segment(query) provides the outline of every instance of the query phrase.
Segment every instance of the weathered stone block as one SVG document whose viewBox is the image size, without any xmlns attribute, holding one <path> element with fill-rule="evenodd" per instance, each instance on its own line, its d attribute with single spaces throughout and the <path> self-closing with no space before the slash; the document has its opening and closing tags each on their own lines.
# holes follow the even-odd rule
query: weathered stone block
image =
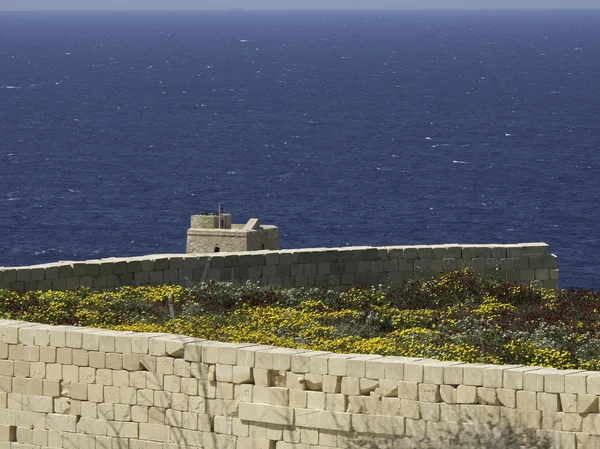
<svg viewBox="0 0 600 449">
<path fill-rule="evenodd" d="M 583 424 L 582 428 L 584 433 L 596 435 L 600 435 L 600 415 L 596 414 L 591 414 L 583 416 Z"/>
<path fill-rule="evenodd" d="M 507 369 L 503 371 L 503 387 L 508 389 L 519 390 L 523 390 L 523 377 L 524 373 L 530 371 L 536 370 L 539 368 L 529 367 L 518 367 L 516 368 Z"/>
<path fill-rule="evenodd" d="M 457 390 L 457 404 L 476 404 L 478 399 L 477 394 L 477 388 L 473 386 L 458 385 Z"/>
<path fill-rule="evenodd" d="M 255 345 L 253 346 L 249 346 L 241 347 L 237 349 L 237 366 L 254 367 L 255 365 L 255 356 L 256 352 L 271 349 L 274 347 L 262 345 Z"/>
<path fill-rule="evenodd" d="M 498 399 L 497 390 L 494 388 L 482 387 L 478 387 L 477 390 L 478 402 L 483 405 L 488 405 L 493 406 L 498 405 Z"/>
<path fill-rule="evenodd" d="M 379 381 L 377 380 L 365 378 L 361 378 L 359 381 L 359 387 L 361 396 L 362 395 L 367 395 L 376 390 L 379 386 Z"/>
<path fill-rule="evenodd" d="M 559 394 L 560 402 L 560 410 L 564 412 L 571 413 L 577 413 L 578 408 L 577 395 L 575 394 L 561 393 L 563 394 Z"/>
<path fill-rule="evenodd" d="M 493 366 L 492 365 L 480 364 L 464 364 L 463 367 L 463 384 L 471 386 L 483 386 L 483 369 Z"/>
<path fill-rule="evenodd" d="M 516 368 L 521 367 L 518 365 L 488 365 L 483 371 L 483 386 L 493 388 L 503 388 L 503 372 L 508 369 Z"/>
<path fill-rule="evenodd" d="M 420 402 L 427 402 L 436 403 L 441 401 L 440 390 L 440 386 L 438 385 L 422 383 L 418 385 L 418 396 Z"/>
<path fill-rule="evenodd" d="M 547 411 L 542 413 L 542 418 L 541 427 L 543 430 L 562 431 L 562 418 L 563 412 L 551 412 Z"/>
<path fill-rule="evenodd" d="M 440 386 L 440 396 L 442 401 L 448 404 L 456 404 L 457 400 L 457 387 L 456 387 L 449 385 L 444 385 Z"/>
<path fill-rule="evenodd" d="M 381 379 L 379 382 L 379 394 L 384 397 L 398 397 L 398 380 L 393 380 Z"/>
<path fill-rule="evenodd" d="M 517 405 L 516 400 L 516 390 L 500 388 L 495 391 L 497 391 L 498 399 L 501 405 L 508 408 L 516 408 Z"/>
<path fill-rule="evenodd" d="M 46 415 L 46 428 L 49 430 L 61 432 L 76 432 L 77 417 L 73 415 L 53 414 L 51 413 Z"/>
<path fill-rule="evenodd" d="M 294 423 L 296 426 L 323 429 L 337 431 L 347 431 L 351 430 L 351 414 L 349 413 L 322 411 L 317 411 L 306 409 L 294 409 L 295 415 L 295 419 Z"/>
<path fill-rule="evenodd" d="M 348 401 L 347 396 L 340 394 L 325 394 L 325 410 L 329 411 L 342 412 L 346 412 L 347 407 L 348 405 Z"/>
<path fill-rule="evenodd" d="M 538 410 L 518 410 L 520 418 L 520 423 L 522 427 L 532 429 L 540 429 L 541 427 L 542 412 Z"/>
<path fill-rule="evenodd" d="M 563 413 L 562 418 L 562 422 L 561 424 L 562 430 L 569 432 L 581 432 L 582 430 L 583 418 L 580 414 L 576 413 Z"/>
<path fill-rule="evenodd" d="M 323 391 L 323 375 L 321 374 L 306 373 L 304 376 L 306 384 L 308 390 L 317 391 Z"/>
<path fill-rule="evenodd" d="M 347 360 L 355 356 L 350 355 L 339 354 L 330 354 L 328 362 L 328 374 L 336 376 L 347 376 Z"/>
<path fill-rule="evenodd" d="M 285 425 L 294 425 L 294 409 L 287 407 L 262 404 L 255 404 L 245 403 L 241 402 L 239 408 L 239 416 L 242 420 Z M 303 409 L 295 409 L 299 411 Z"/>
<path fill-rule="evenodd" d="M 463 371 L 465 364 L 461 363 L 453 362 L 442 362 L 443 376 L 443 383 L 450 385 L 459 385 L 463 383 Z"/>
<path fill-rule="evenodd" d="M 565 376 L 565 393 L 581 394 L 585 394 L 587 391 L 587 377 L 595 372 L 582 371 L 582 372 L 575 373 L 569 374 Z"/>
<path fill-rule="evenodd" d="M 406 418 L 417 420 L 421 418 L 421 413 L 420 404 L 417 400 L 413 400 L 401 399 L 400 410 L 400 415 Z"/>
<path fill-rule="evenodd" d="M 460 422 L 460 405 L 453 405 L 444 403 L 440 403 L 440 421 L 447 422 Z"/>
<path fill-rule="evenodd" d="M 345 395 L 352 396 L 356 396 L 360 395 L 360 379 L 352 377 L 343 377 L 341 383 L 341 393 Z"/>
<path fill-rule="evenodd" d="M 328 370 L 329 354 L 325 354 L 327 355 L 315 356 L 311 357 L 310 362 L 309 369 L 310 373 L 323 375 L 328 374 Z"/>
<path fill-rule="evenodd" d="M 438 422 L 440 419 L 440 403 L 434 403 L 420 402 L 420 411 L 421 419 L 428 421 Z"/>
<path fill-rule="evenodd" d="M 404 363 L 404 380 L 410 382 L 416 382 L 418 383 L 423 382 L 423 370 L 424 364 L 419 360 L 412 360 Z"/>
<path fill-rule="evenodd" d="M 516 407 L 519 409 L 534 410 L 538 409 L 537 397 L 538 393 L 531 391 L 516 391 Z"/>
<path fill-rule="evenodd" d="M 562 370 L 546 369 L 544 373 L 544 391 L 548 393 L 565 393 L 565 376 L 581 372 L 581 370 Z"/>
<path fill-rule="evenodd" d="M 582 414 L 593 413 L 599 413 L 599 400 L 597 395 L 585 394 L 578 394 L 577 397 L 577 401 L 578 413 Z"/>
<path fill-rule="evenodd" d="M 416 382 L 398 381 L 398 396 L 400 399 L 404 399 L 416 401 L 418 400 L 418 383 Z"/>
</svg>

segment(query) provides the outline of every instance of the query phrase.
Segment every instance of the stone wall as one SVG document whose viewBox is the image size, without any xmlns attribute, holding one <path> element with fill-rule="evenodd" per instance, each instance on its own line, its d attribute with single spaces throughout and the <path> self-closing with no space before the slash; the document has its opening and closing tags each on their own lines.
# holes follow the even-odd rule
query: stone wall
<svg viewBox="0 0 600 449">
<path fill-rule="evenodd" d="M 208 280 L 252 280 L 263 284 L 296 287 L 320 285 L 334 287 L 347 287 L 355 285 L 374 285 L 384 282 L 397 282 L 414 278 L 428 279 L 441 273 L 469 267 L 496 275 L 502 279 L 545 288 L 557 288 L 559 274 L 557 257 L 550 253 L 546 243 L 523 243 L 504 245 L 460 245 L 456 244 L 424 246 L 321 248 L 230 253 L 155 255 L 140 257 L 103 259 L 80 262 L 59 262 L 50 264 L 24 267 L 0 267 L 0 288 L 22 291 L 37 290 L 61 290 L 78 287 L 102 288 L 126 285 L 192 284 Z"/>
<path fill-rule="evenodd" d="M 484 422 L 494 426 L 505 424 L 552 438 L 563 449 L 590 449 L 600 447 L 600 372 L 568 371 L 530 367 L 469 364 L 412 358 L 348 355 L 245 344 L 220 343 L 175 335 L 121 332 L 0 320 L 0 449 L 90 448 L 95 449 L 298 449 L 357 448 L 357 438 L 367 438 L 381 448 L 392 442 L 395 449 L 408 448 L 422 436 L 436 437 L 463 428 L 479 431 Z"/>
</svg>

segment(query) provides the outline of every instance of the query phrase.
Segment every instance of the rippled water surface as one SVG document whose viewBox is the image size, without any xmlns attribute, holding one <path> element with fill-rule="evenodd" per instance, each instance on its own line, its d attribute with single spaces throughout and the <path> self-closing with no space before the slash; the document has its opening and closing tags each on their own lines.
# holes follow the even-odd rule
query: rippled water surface
<svg viewBox="0 0 600 449">
<path fill-rule="evenodd" d="M 2 13 L 0 22 L 0 265 L 8 266 L 52 261 L 184 251 L 190 214 L 216 209 L 219 201 L 238 223 L 254 216 L 280 227 L 283 247 L 546 241 L 559 257 L 562 286 L 600 287 L 599 188 L 600 12 L 386 12 L 231 12 L 213 13 Z"/>
</svg>

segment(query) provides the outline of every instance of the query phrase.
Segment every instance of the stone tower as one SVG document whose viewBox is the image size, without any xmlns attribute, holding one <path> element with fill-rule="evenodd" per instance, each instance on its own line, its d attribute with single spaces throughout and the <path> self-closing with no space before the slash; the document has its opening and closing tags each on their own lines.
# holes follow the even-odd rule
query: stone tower
<svg viewBox="0 0 600 449">
<path fill-rule="evenodd" d="M 205 214 L 191 216 L 191 226 L 187 233 L 186 253 L 238 252 L 264 250 L 279 250 L 279 231 L 276 226 L 268 225 L 261 225 L 258 218 L 252 218 L 245 224 L 232 224 L 232 214 L 203 213 Z"/>
</svg>

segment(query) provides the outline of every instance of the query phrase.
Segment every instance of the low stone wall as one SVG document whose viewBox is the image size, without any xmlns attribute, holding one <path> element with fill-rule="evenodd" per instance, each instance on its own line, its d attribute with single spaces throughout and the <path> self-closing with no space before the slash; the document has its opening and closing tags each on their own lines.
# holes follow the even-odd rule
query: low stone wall
<svg viewBox="0 0 600 449">
<path fill-rule="evenodd" d="M 347 355 L 246 344 L 221 343 L 175 335 L 123 332 L 0 320 L 0 448 L 23 449 L 65 448 L 128 449 L 313 449 L 356 447 L 357 438 L 365 438 L 381 447 L 393 442 L 393 448 L 406 448 L 423 436 L 434 437 L 465 428 L 478 431 L 485 422 L 493 426 L 506 424 L 552 438 L 561 449 L 590 449 L 600 447 L 600 372 L 568 371 L 532 367 L 471 364 L 410 358 L 369 355 Z"/>
<path fill-rule="evenodd" d="M 483 272 L 493 273 L 502 279 L 545 288 L 557 288 L 559 275 L 557 257 L 550 253 L 546 243 L 522 243 L 505 245 L 460 245 L 456 244 L 421 246 L 359 247 L 302 249 L 232 253 L 153 255 L 141 257 L 103 259 L 80 262 L 66 262 L 24 267 L 0 267 L 0 288 L 22 291 L 39 290 L 62 290 L 79 287 L 102 288 L 129 285 L 190 284 L 211 280 L 250 280 L 265 284 L 295 287 L 313 286 L 346 287 L 357 285 L 374 285 L 384 282 L 397 282 L 418 277 L 425 279 L 438 276 L 442 273 L 470 267 Z"/>
</svg>

